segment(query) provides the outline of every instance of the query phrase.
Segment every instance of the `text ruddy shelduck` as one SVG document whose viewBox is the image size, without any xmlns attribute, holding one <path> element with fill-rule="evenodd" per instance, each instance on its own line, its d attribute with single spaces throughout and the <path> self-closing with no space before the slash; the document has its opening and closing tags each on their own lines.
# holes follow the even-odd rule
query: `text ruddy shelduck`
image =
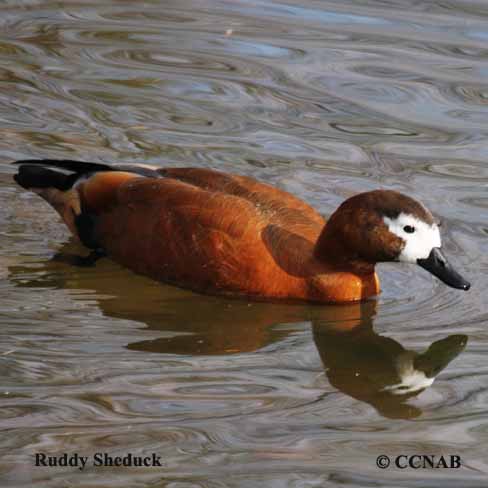
<svg viewBox="0 0 488 488">
<path fill-rule="evenodd" d="M 249 178 L 201 168 L 154 168 L 145 166 L 109 165 L 71 161 L 29 160 L 15 162 L 20 165 L 14 180 L 23 187 L 40 195 L 56 209 L 70 230 L 86 246 L 137 272 L 159 280 L 203 293 L 232 295 L 260 299 L 295 299 L 326 303 L 357 301 L 378 294 L 380 289 L 375 267 L 377 262 L 398 261 L 418 264 L 452 287 L 467 290 L 470 286 L 450 265 L 442 253 L 439 229 L 431 213 L 419 202 L 398 192 L 387 190 L 370 191 L 353 196 L 340 205 L 327 222 L 312 207 L 287 192 Z"/>
</svg>

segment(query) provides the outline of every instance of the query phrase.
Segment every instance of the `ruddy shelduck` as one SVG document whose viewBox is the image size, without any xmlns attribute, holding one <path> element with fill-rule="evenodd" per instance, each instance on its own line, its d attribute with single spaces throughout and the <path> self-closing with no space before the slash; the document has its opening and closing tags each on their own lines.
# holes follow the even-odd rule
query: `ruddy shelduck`
<svg viewBox="0 0 488 488">
<path fill-rule="evenodd" d="M 158 280 L 204 293 L 228 295 L 259 299 L 294 299 L 325 303 L 358 301 L 379 294 L 380 288 L 374 265 L 379 262 L 396 261 L 418 264 L 451 287 L 468 290 L 470 286 L 451 266 L 442 253 L 439 228 L 432 214 L 419 202 L 397 191 L 377 190 L 358 194 L 344 201 L 326 223 L 322 216 L 306 203 L 284 191 L 248 177 L 228 174 L 204 168 L 156 168 L 144 166 L 110 165 L 62 160 L 27 160 L 15 162 L 20 166 L 14 178 L 19 185 L 40 195 L 56 209 L 72 233 L 86 246 L 99 254 L 103 253 L 132 270 Z"/>
</svg>

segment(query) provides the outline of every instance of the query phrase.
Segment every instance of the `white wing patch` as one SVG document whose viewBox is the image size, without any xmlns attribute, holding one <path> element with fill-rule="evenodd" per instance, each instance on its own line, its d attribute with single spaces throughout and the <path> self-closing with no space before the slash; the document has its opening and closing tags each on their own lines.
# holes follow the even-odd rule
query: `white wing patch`
<svg viewBox="0 0 488 488">
<path fill-rule="evenodd" d="M 410 214 L 400 213 L 397 218 L 391 219 L 385 216 L 384 221 L 390 232 L 401 238 L 405 244 L 398 258 L 399 261 L 411 263 L 416 263 L 418 259 L 426 259 L 433 248 L 441 246 L 441 241 L 439 229 L 435 223 L 430 225 L 414 216 Z M 413 233 L 409 233 L 404 230 L 406 226 L 412 227 L 415 229 Z"/>
</svg>

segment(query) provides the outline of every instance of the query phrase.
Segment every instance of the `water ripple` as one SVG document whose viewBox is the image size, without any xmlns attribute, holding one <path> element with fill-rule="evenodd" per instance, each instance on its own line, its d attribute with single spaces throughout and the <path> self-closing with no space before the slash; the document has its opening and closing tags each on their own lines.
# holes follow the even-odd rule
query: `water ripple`
<svg viewBox="0 0 488 488">
<path fill-rule="evenodd" d="M 320 1 L 212 1 L 127 3 L 122 1 L 60 3 L 25 0 L 0 5 L 0 80 L 4 88 L 0 96 L 2 164 L 0 168 L 0 316 L 2 339 L 0 349 L 0 424 L 7 433 L 0 441 L 5 453 L 0 468 L 8 486 L 122 485 L 183 487 L 264 486 L 481 486 L 486 476 L 488 342 L 486 296 L 488 261 L 486 138 L 488 55 L 488 9 L 481 2 Z M 474 284 L 468 294 L 449 289 L 417 266 L 379 264 L 383 295 L 363 306 L 327 307 L 247 303 L 196 295 L 137 276 L 106 259 L 89 269 L 70 266 L 68 257 L 85 253 L 38 198 L 13 186 L 10 159 L 43 157 L 210 167 L 251 175 L 298 195 L 327 216 L 351 194 L 380 187 L 395 189 L 421 199 L 442 221 L 443 246 L 453 263 Z M 114 455 L 156 453 L 162 456 L 165 468 L 87 468 L 84 472 L 65 466 L 42 471 L 31 464 L 35 452 L 93 454 L 101 450 Z M 378 471 L 373 461 L 378 453 L 461 454 L 464 466 L 453 475 L 425 470 L 417 476 L 393 470 Z M 420 372 L 433 375 L 414 389 Z"/>
</svg>

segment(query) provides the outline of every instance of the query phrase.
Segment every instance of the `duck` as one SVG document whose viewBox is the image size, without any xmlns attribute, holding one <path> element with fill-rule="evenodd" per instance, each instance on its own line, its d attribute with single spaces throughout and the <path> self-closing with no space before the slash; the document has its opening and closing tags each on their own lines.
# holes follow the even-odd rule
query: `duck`
<svg viewBox="0 0 488 488">
<path fill-rule="evenodd" d="M 345 303 L 365 300 L 380 294 L 380 282 L 374 267 L 379 263 L 394 262 L 417 264 L 451 287 L 467 291 L 471 285 L 452 266 L 443 253 L 438 222 L 422 203 L 397 191 L 381 189 L 356 194 L 343 202 L 327 221 L 310 205 L 286 191 L 249 177 L 196 167 L 155 167 L 146 165 L 112 164 L 44 159 L 14 161 L 17 169 L 14 179 L 21 187 L 39 195 L 56 210 L 72 234 L 97 257 L 106 256 L 135 272 L 166 283 L 205 294 L 243 297 L 249 300 L 284 300 L 320 303 Z"/>
</svg>

